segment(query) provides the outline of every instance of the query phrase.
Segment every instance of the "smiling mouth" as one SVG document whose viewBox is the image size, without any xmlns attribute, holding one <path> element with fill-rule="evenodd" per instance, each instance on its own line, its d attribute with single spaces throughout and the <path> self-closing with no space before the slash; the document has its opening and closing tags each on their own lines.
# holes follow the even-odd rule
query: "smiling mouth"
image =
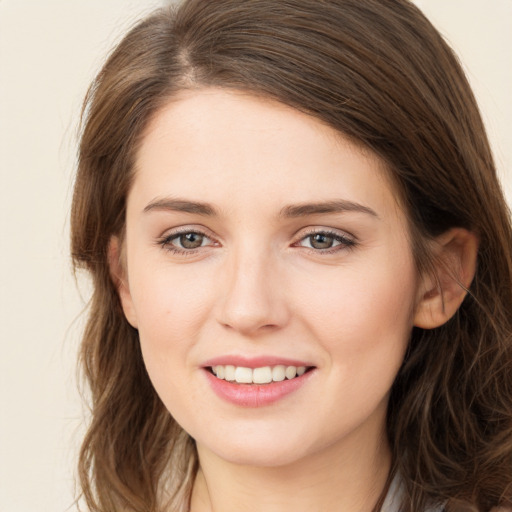
<svg viewBox="0 0 512 512">
<path fill-rule="evenodd" d="M 219 379 L 239 384 L 270 384 L 274 382 L 281 382 L 285 380 L 291 380 L 300 377 L 314 367 L 298 366 L 300 367 L 282 365 L 268 366 L 253 368 L 229 365 L 216 365 L 209 368 L 210 372 Z"/>
</svg>

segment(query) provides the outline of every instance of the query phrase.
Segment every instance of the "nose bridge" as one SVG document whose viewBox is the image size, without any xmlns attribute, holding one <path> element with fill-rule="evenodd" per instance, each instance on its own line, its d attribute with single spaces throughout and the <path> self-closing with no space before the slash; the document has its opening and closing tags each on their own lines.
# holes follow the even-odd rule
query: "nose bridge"
<svg viewBox="0 0 512 512">
<path fill-rule="evenodd" d="M 253 244 L 246 243 L 232 250 L 225 262 L 225 267 L 222 278 L 223 282 L 220 288 L 222 294 L 219 320 L 224 326 L 229 327 L 244 334 L 252 334 L 263 328 L 275 328 L 282 327 L 287 321 L 287 309 L 283 294 L 282 283 L 279 278 L 278 263 L 272 252 L 261 247 L 257 247 Z"/>
</svg>

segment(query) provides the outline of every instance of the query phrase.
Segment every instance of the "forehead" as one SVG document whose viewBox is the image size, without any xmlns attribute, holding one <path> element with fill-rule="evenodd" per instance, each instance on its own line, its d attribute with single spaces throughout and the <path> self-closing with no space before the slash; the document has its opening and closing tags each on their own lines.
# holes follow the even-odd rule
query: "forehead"
<svg viewBox="0 0 512 512">
<path fill-rule="evenodd" d="M 291 154 L 300 155 L 301 149 L 310 150 L 315 144 L 318 150 L 331 152 L 337 147 L 356 153 L 363 157 L 374 160 L 375 164 L 383 167 L 383 162 L 371 151 L 329 126 L 321 120 L 270 98 L 238 90 L 229 90 L 218 88 L 201 88 L 197 89 L 181 91 L 169 100 L 152 118 L 142 137 L 144 147 L 159 138 L 169 136 L 175 137 L 178 129 L 183 138 L 189 138 L 195 144 L 207 143 L 210 150 L 216 145 L 225 155 L 224 143 L 228 136 L 234 144 L 239 138 L 247 143 L 247 136 L 253 135 L 254 144 L 264 150 L 263 156 L 277 146 L 283 151 L 288 149 Z M 300 138 L 309 140 L 311 144 L 301 148 L 295 144 Z M 138 155 L 138 161 L 145 151 L 143 146 Z M 234 155 L 237 146 L 233 144 L 230 148 Z M 208 139 L 201 139 L 201 134 L 208 134 Z M 240 152 L 245 149 L 239 146 Z"/>
<path fill-rule="evenodd" d="M 246 205 L 252 200 L 260 201 L 257 206 L 274 201 L 276 207 L 283 203 L 295 203 L 347 196 L 348 199 L 377 204 L 388 201 L 396 206 L 396 194 L 388 179 L 388 172 L 382 160 L 370 151 L 352 142 L 337 131 L 313 117 L 275 101 L 239 92 L 216 89 L 203 89 L 182 93 L 168 102 L 154 117 L 145 131 L 136 159 L 134 189 L 148 201 L 162 194 L 178 195 L 216 202 Z"/>
</svg>

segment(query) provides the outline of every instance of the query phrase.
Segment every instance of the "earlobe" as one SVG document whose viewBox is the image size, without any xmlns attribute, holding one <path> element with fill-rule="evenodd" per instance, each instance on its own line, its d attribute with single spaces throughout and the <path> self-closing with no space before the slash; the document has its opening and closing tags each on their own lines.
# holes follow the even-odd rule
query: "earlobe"
<svg viewBox="0 0 512 512">
<path fill-rule="evenodd" d="M 414 326 L 426 329 L 432 329 L 440 326 L 447 322 L 456 312 L 462 303 L 467 293 L 476 271 L 478 244 L 478 238 L 476 234 L 463 228 L 452 228 L 435 240 L 435 260 L 433 274 L 423 276 L 420 283 L 414 321 Z"/>
<path fill-rule="evenodd" d="M 125 316 L 128 322 L 135 328 L 137 328 L 137 321 L 126 272 L 126 264 L 122 248 L 122 243 L 118 237 L 114 236 L 110 240 L 108 248 L 108 261 L 111 277 L 116 287 Z"/>
</svg>

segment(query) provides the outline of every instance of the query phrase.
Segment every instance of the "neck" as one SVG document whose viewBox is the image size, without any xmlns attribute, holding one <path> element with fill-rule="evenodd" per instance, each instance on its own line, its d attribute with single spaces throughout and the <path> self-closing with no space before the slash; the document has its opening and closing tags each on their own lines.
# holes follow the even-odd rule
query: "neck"
<svg viewBox="0 0 512 512">
<path fill-rule="evenodd" d="M 339 446 L 330 446 L 321 452 L 306 456 L 288 465 L 268 467 L 241 465 L 230 462 L 220 458 L 204 447 L 198 445 L 200 468 L 197 475 L 192 495 L 191 512 L 238 512 L 242 510 L 249 512 L 341 512 L 371 512 L 384 489 L 391 464 L 389 445 L 381 439 L 373 443 L 346 443 Z"/>
</svg>

